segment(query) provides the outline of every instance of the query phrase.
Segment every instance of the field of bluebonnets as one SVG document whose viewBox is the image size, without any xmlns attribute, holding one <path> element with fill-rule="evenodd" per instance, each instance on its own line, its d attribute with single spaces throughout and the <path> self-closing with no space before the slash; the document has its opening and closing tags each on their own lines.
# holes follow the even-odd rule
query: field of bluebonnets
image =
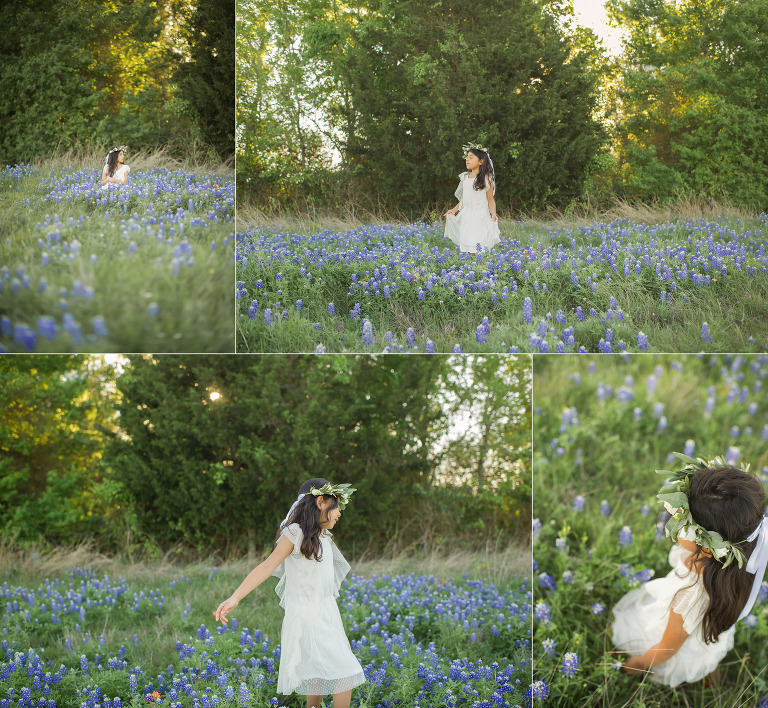
<svg viewBox="0 0 768 708">
<path fill-rule="evenodd" d="M 444 238 L 442 223 L 385 224 L 318 230 L 306 224 L 298 228 L 254 226 L 237 236 L 238 351 L 406 351 L 471 352 L 764 351 L 768 345 L 768 264 L 763 233 L 768 216 L 716 216 L 666 219 L 668 213 L 647 211 L 638 218 L 622 218 L 561 226 L 519 222 L 501 222 L 502 244 L 473 260 Z"/>
<path fill-rule="evenodd" d="M 680 468 L 668 457 L 673 450 L 708 459 L 719 454 L 751 466 L 768 484 L 768 359 L 767 355 L 658 355 L 611 357 L 536 358 L 534 377 L 534 626 L 534 693 L 546 706 L 661 707 L 693 706 L 726 708 L 768 706 L 768 584 L 764 583 L 754 611 L 736 627 L 735 647 L 721 664 L 721 684 L 707 689 L 701 682 L 672 689 L 631 678 L 618 670 L 625 655 L 615 651 L 611 642 L 612 607 L 629 589 L 670 572 L 667 557 L 672 542 L 663 538 L 663 511 L 655 496 L 664 479 L 655 470 Z"/>
<path fill-rule="evenodd" d="M 238 585 L 249 569 L 243 562 L 217 567 L 137 564 L 105 570 L 102 558 L 98 569 L 80 566 L 46 575 L 28 562 L 24 569 L 5 565 L 0 642 L 0 707 L 89 708 L 153 705 L 177 708 L 305 706 L 304 698 L 276 694 L 282 615 L 271 579 L 243 601 L 226 626 L 216 625 L 211 613 Z M 505 574 L 495 583 L 448 574 L 439 577 L 420 575 L 373 575 L 368 578 L 351 574 L 343 584 L 339 604 L 351 645 L 363 666 L 367 682 L 353 692 L 352 706 L 387 708 L 399 706 L 489 708 L 530 705 L 531 660 L 531 598 L 528 580 Z"/>
<path fill-rule="evenodd" d="M 234 244 L 234 177 L 227 169 L 186 170 L 153 157 L 129 156 L 132 169 L 128 184 L 100 189 L 100 166 L 7 166 L 0 170 L 0 234 L 3 255 L 0 259 L 0 352 L 234 351 L 234 305 L 232 291 Z"/>
</svg>

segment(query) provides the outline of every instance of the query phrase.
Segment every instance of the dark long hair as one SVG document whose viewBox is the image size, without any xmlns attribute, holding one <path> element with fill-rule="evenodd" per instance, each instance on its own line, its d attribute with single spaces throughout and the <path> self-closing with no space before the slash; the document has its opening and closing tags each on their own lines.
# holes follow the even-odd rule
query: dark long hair
<svg viewBox="0 0 768 708">
<path fill-rule="evenodd" d="M 285 526 L 296 523 L 301 527 L 302 533 L 301 552 L 306 558 L 320 561 L 322 557 L 322 545 L 320 541 L 320 534 L 322 530 L 320 524 L 328 520 L 328 512 L 338 507 L 338 499 L 332 495 L 321 495 L 323 500 L 332 500 L 333 502 L 323 513 L 316 504 L 317 497 L 309 493 L 311 488 L 319 489 L 330 482 L 323 478 L 313 478 L 306 481 L 301 485 L 298 494 L 305 494 L 288 519 Z M 279 539 L 283 526 L 277 532 L 276 540 Z"/>
<path fill-rule="evenodd" d="M 762 486 L 757 478 L 735 467 L 727 466 L 703 470 L 692 476 L 689 502 L 692 518 L 705 530 L 718 532 L 727 542 L 736 543 L 747 559 L 755 547 L 757 539 L 748 543 L 741 543 L 756 529 L 765 512 L 766 496 Z M 754 575 L 747 572 L 745 567 L 739 568 L 735 560 L 725 569 L 722 562 L 702 552 L 702 547 L 698 546 L 691 558 L 691 565 L 698 569 L 709 599 L 709 604 L 703 618 L 702 632 L 705 643 L 715 643 L 720 634 L 730 628 L 737 620 L 749 597 Z"/>
<path fill-rule="evenodd" d="M 109 177 L 113 176 L 116 169 L 120 150 L 114 150 L 108 154 L 107 163 L 107 172 Z"/>
<path fill-rule="evenodd" d="M 482 161 L 472 187 L 476 190 L 484 190 L 488 187 L 487 179 L 493 179 L 494 176 L 490 168 L 490 163 L 487 153 L 481 150 L 475 148 L 471 148 L 467 151 L 472 153 Z"/>
</svg>

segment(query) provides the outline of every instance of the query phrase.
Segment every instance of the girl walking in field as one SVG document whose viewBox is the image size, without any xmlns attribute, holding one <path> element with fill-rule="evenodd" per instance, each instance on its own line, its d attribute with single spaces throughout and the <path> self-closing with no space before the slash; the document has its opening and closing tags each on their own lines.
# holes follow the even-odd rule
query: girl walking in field
<svg viewBox="0 0 768 708">
<path fill-rule="evenodd" d="M 454 194 L 459 201 L 455 207 L 444 214 L 446 218 L 445 237 L 451 240 L 459 246 L 461 252 L 468 252 L 475 256 L 478 246 L 484 250 L 489 250 L 501 241 L 495 202 L 495 176 L 493 166 L 487 148 L 476 145 L 464 145 L 467 171 L 459 175 L 460 182 Z"/>
<path fill-rule="evenodd" d="M 651 581 L 623 596 L 614 609 L 613 642 L 620 649 L 630 654 L 623 668 L 625 672 L 640 676 L 647 673 L 652 681 L 673 687 L 683 682 L 693 682 L 706 677 L 709 686 L 719 680 L 717 666 L 734 644 L 735 623 L 748 615 L 757 597 L 768 559 L 768 520 L 765 516 L 766 498 L 761 482 L 745 470 L 725 465 L 720 458 L 708 462 L 674 453 L 687 464 L 680 472 L 674 473 L 657 496 L 672 516 L 666 526 L 666 534 L 676 541 L 668 556 L 673 569 L 666 577 Z"/>
<path fill-rule="evenodd" d="M 285 613 L 281 634 L 281 651 L 277 689 L 279 693 L 306 695 L 308 708 L 319 708 L 323 695 L 333 694 L 333 708 L 349 708 L 353 688 L 365 682 L 362 666 L 352 652 L 344 630 L 336 600 L 341 583 L 351 568 L 333 542 L 330 531 L 336 524 L 354 489 L 349 484 L 333 485 L 321 477 L 307 480 L 300 488 L 298 497 L 278 530 L 276 547 L 270 556 L 249 574 L 229 599 L 222 602 L 213 614 L 217 621 L 227 622 L 227 614 L 236 608 L 240 600 L 272 575 L 279 578 L 276 590 Z"/>
<path fill-rule="evenodd" d="M 111 149 L 106 158 L 101 178 L 101 187 L 105 189 L 112 184 L 126 184 L 128 175 L 130 172 L 130 167 L 124 164 L 126 146 L 116 146 Z"/>
</svg>

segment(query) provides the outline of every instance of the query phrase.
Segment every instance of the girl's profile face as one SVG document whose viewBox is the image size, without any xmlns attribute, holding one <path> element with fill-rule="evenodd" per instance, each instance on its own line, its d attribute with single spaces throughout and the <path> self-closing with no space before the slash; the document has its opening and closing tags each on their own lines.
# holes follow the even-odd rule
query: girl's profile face
<svg viewBox="0 0 768 708">
<path fill-rule="evenodd" d="M 328 510 L 335 502 L 331 499 L 324 501 L 318 500 L 318 506 L 321 510 L 321 520 L 320 527 L 326 529 L 333 529 L 336 523 L 339 519 L 341 515 L 341 511 L 337 505 L 335 508 Z"/>
<path fill-rule="evenodd" d="M 121 150 L 118 154 L 117 162 L 120 164 L 124 163 L 124 151 Z"/>
<path fill-rule="evenodd" d="M 469 171 L 472 171 L 479 168 L 482 162 L 475 154 L 470 151 L 466 156 L 466 166 Z"/>
</svg>

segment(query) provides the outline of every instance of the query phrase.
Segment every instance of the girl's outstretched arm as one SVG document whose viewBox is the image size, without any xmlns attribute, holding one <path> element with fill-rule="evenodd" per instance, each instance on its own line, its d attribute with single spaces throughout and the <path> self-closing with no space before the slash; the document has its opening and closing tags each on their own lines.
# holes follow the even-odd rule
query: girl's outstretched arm
<svg viewBox="0 0 768 708">
<path fill-rule="evenodd" d="M 270 556 L 250 572 L 230 598 L 221 603 L 213 614 L 216 620 L 226 624 L 227 622 L 226 615 L 237 607 L 240 600 L 266 580 L 275 570 L 290 554 L 294 549 L 294 543 L 288 538 L 283 536 Z"/>
<path fill-rule="evenodd" d="M 683 616 L 670 610 L 668 622 L 661 640 L 644 654 L 640 656 L 629 657 L 622 668 L 625 673 L 639 675 L 656 665 L 664 662 L 673 656 L 681 647 L 689 635 L 683 627 Z"/>
<path fill-rule="evenodd" d="M 493 194 L 493 182 L 489 179 L 490 187 L 486 192 L 487 196 L 488 204 L 489 208 L 493 221 L 498 221 L 496 210 L 495 200 Z"/>
</svg>

